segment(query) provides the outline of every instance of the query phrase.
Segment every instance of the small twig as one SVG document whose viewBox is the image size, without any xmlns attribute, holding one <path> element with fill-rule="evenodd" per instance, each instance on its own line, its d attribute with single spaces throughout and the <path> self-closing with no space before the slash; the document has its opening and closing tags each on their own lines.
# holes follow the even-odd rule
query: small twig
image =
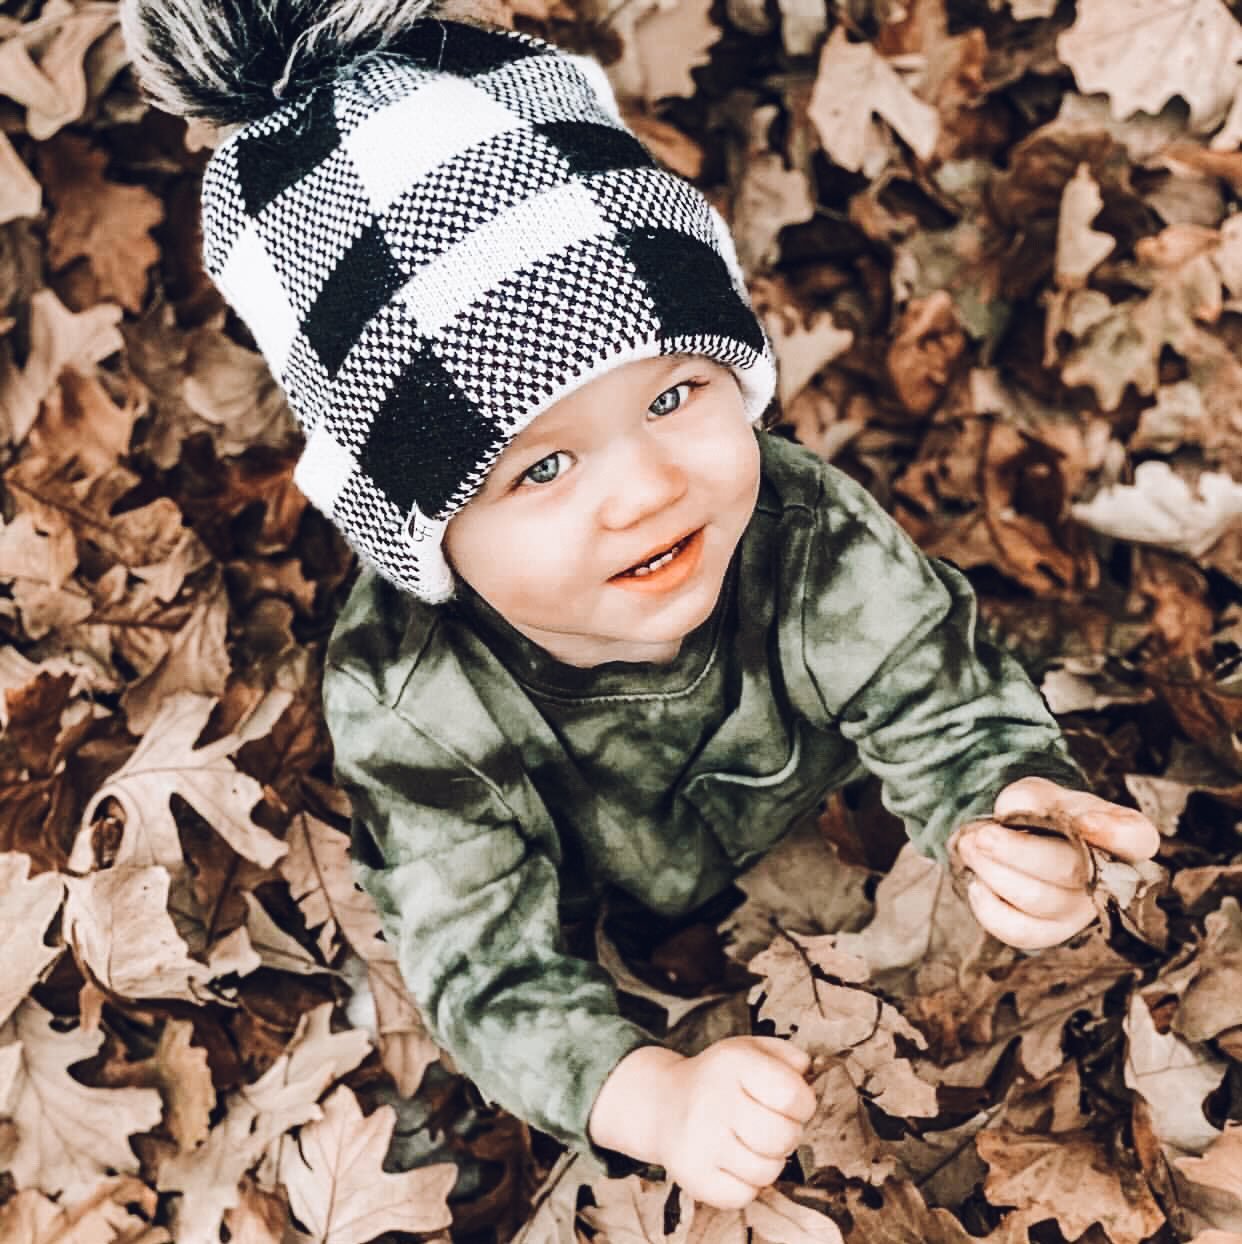
<svg viewBox="0 0 1242 1244">
<path fill-rule="evenodd" d="M 783 937 L 793 945 L 804 964 L 811 981 L 812 992 L 816 1007 L 823 1018 L 827 1018 L 815 986 L 815 981 L 813 965 L 802 946 L 780 925 L 775 924 L 779 936 Z"/>
</svg>

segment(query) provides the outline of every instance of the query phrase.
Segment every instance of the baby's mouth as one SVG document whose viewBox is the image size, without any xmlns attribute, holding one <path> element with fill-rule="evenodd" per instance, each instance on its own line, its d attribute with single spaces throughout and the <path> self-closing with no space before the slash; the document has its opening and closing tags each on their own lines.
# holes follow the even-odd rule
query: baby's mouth
<svg viewBox="0 0 1242 1244">
<path fill-rule="evenodd" d="M 693 576 L 701 562 L 705 537 L 705 527 L 700 527 L 682 537 L 672 544 L 654 550 L 642 561 L 611 577 L 609 582 L 624 589 L 645 594 L 664 594 L 679 588 Z"/>
<path fill-rule="evenodd" d="M 690 533 L 665 550 L 613 577 L 620 578 L 634 577 L 639 578 L 652 574 L 670 564 L 680 555 L 695 533 Z"/>
</svg>

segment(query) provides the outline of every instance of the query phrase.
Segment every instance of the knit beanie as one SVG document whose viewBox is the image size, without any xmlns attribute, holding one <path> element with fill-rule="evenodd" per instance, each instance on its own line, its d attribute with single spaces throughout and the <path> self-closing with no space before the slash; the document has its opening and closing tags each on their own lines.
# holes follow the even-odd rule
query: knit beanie
<svg viewBox="0 0 1242 1244">
<path fill-rule="evenodd" d="M 752 422 L 763 415 L 776 387 L 773 350 L 754 316 L 729 232 L 718 211 L 689 182 L 659 167 L 622 120 L 605 74 L 595 61 L 526 34 L 422 16 L 380 48 L 289 73 L 261 96 L 262 115 L 250 115 L 215 150 L 204 171 L 201 196 L 204 268 L 248 328 L 306 436 L 293 481 L 366 562 L 385 578 L 430 604 L 450 598 L 454 581 L 441 546 L 449 518 L 468 502 L 510 441 L 551 405 L 592 378 L 629 361 L 671 354 L 704 355 L 728 367 L 736 376 Z M 252 114 L 255 91 L 232 97 Z M 136 19 L 121 19 L 132 47 Z"/>
</svg>

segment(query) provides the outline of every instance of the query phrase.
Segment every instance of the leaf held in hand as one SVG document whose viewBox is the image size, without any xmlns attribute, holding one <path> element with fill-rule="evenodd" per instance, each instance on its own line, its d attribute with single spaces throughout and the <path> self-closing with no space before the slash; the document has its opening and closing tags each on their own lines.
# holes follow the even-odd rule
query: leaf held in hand
<svg viewBox="0 0 1242 1244">
<path fill-rule="evenodd" d="M 1073 817 L 1055 812 L 1048 814 L 1025 811 L 992 818 L 998 823 L 1007 827 L 1063 837 L 1078 850 L 1083 860 L 1086 876 L 1086 886 L 1101 917 L 1107 921 L 1111 908 L 1125 916 L 1155 886 L 1162 882 L 1166 875 L 1164 869 L 1149 859 L 1130 862 L 1118 859 L 1083 839 L 1075 827 Z"/>
</svg>

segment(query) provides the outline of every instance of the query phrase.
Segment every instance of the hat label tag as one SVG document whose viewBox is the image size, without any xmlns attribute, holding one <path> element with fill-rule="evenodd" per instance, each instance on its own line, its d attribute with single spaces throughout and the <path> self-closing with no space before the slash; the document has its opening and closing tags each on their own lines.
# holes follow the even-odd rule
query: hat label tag
<svg viewBox="0 0 1242 1244">
<path fill-rule="evenodd" d="M 405 530 L 408 541 L 416 548 L 439 544 L 447 524 L 447 519 L 433 519 L 424 514 L 415 502 L 406 520 Z"/>
</svg>

